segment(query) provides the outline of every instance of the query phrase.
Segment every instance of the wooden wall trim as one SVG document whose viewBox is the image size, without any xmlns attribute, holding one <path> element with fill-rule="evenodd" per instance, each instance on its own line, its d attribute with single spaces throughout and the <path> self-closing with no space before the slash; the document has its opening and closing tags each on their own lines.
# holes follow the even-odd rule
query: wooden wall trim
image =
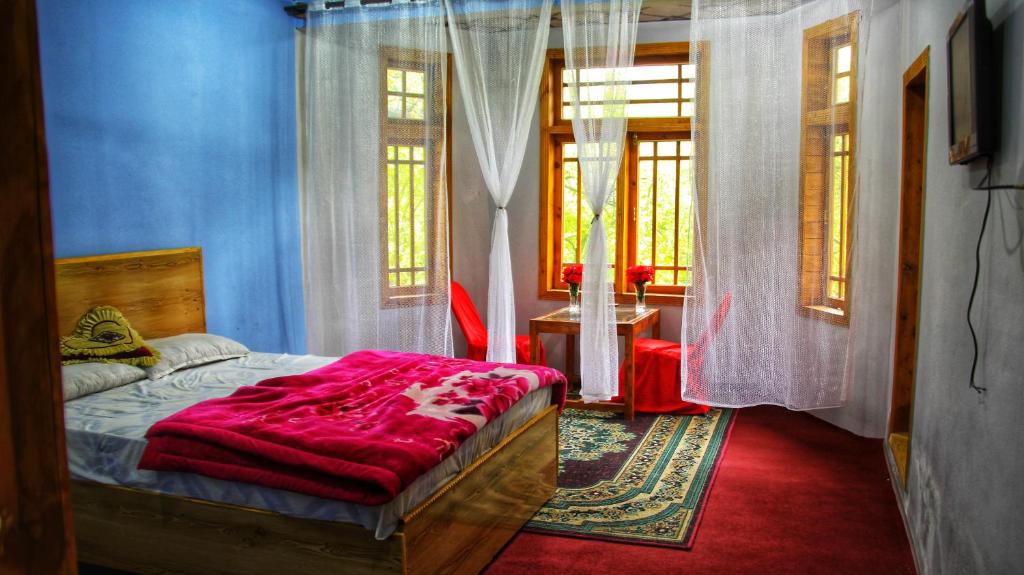
<svg viewBox="0 0 1024 575">
<path fill-rule="evenodd" d="M 0 426 L 0 462 L 6 463 L 0 469 L 0 517 L 0 573 L 71 574 L 77 572 L 71 520 L 63 420 L 63 404 L 58 352 L 52 241 L 35 0 L 13 0 L 0 23 L 0 93 L 4 104 L 0 109 L 4 153 L 0 157 L 0 348 L 0 413 L 4 416 Z"/>
<path fill-rule="evenodd" d="M 899 485 L 906 490 L 909 456 L 912 445 L 911 437 L 918 343 L 917 334 L 920 311 L 920 289 L 923 236 L 923 219 L 927 147 L 928 114 L 929 48 L 926 48 L 903 74 L 901 181 L 899 221 L 899 236 L 896 309 L 894 335 L 892 390 L 889 419 L 889 435 L 887 443 L 898 471 Z"/>
</svg>

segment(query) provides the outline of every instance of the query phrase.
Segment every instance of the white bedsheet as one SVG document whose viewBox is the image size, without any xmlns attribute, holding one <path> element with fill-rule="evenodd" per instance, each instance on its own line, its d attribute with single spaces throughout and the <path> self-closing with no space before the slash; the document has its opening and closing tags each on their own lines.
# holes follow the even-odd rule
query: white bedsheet
<svg viewBox="0 0 1024 575">
<path fill-rule="evenodd" d="M 401 516 L 412 509 L 473 461 L 550 404 L 550 387 L 534 391 L 471 437 L 451 456 L 414 482 L 390 503 L 371 507 L 248 484 L 226 481 L 191 473 L 159 472 L 136 469 L 146 443 L 145 432 L 156 422 L 200 401 L 228 395 L 240 386 L 251 385 L 268 378 L 305 372 L 328 364 L 337 358 L 253 353 L 245 357 L 180 371 L 157 381 L 144 380 L 122 387 L 70 401 L 65 404 L 68 459 L 72 478 L 125 486 L 273 511 L 295 517 L 355 523 L 374 531 L 377 539 L 385 539 L 394 531 Z"/>
</svg>

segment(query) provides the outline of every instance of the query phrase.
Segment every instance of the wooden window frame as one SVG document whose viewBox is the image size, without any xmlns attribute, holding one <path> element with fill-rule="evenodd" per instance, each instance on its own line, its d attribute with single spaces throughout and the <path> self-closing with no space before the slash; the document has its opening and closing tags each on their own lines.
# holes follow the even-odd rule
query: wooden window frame
<svg viewBox="0 0 1024 575">
<path fill-rule="evenodd" d="M 562 99 L 561 71 L 566 67 L 563 49 L 550 49 L 547 54 L 541 85 L 540 102 L 540 195 L 538 298 L 550 300 L 568 300 L 568 286 L 561 282 L 561 178 L 562 174 L 561 143 L 574 140 L 571 120 L 561 119 Z M 694 142 L 693 160 L 696 170 L 693 193 L 706 198 L 707 166 L 707 138 L 694 138 L 693 118 L 671 118 L 631 118 L 627 120 L 626 149 L 617 182 L 616 243 L 614 283 L 617 303 L 633 302 L 635 289 L 626 279 L 626 268 L 635 258 L 637 178 L 633 168 L 637 156 L 636 139 L 689 139 Z M 634 66 L 699 62 L 696 79 L 698 93 L 705 91 L 709 80 L 708 70 L 709 52 L 706 43 L 692 51 L 690 42 L 637 44 L 635 52 Z M 647 303 L 674 305 L 682 305 L 686 290 L 685 286 L 649 286 Z M 702 117 L 707 117 L 703 107 L 695 111 Z M 706 98 L 697 102 L 698 107 L 704 106 Z M 702 210 L 705 202 L 697 201 Z"/>
<path fill-rule="evenodd" d="M 848 325 L 851 311 L 848 287 L 851 281 L 850 252 L 852 242 L 848 241 L 844 256 L 846 289 L 844 300 L 830 298 L 828 292 L 829 273 L 827 258 L 831 220 L 828 214 L 832 189 L 833 137 L 840 135 L 849 135 L 849 156 L 846 229 L 851 231 L 854 227 L 852 208 L 855 196 L 857 75 L 858 71 L 858 31 L 859 11 L 850 13 L 804 30 L 802 81 L 800 178 L 799 182 L 800 226 L 798 253 L 798 293 L 797 310 L 803 315 L 839 325 Z M 832 50 L 847 45 L 851 45 L 850 96 L 848 102 L 836 105 L 834 91 L 836 74 L 832 65 Z M 821 91 L 821 83 L 827 83 L 827 90 Z"/>
<path fill-rule="evenodd" d="M 693 135 L 691 131 L 681 131 L 677 132 L 633 132 L 629 140 L 628 154 L 629 159 L 628 168 L 630 169 L 628 181 L 628 223 L 634 228 L 638 228 L 637 217 L 639 206 L 638 174 L 631 173 L 634 166 L 639 166 L 639 142 L 644 141 L 661 141 L 686 140 L 693 141 Z M 686 287 L 682 285 L 665 285 L 649 284 L 646 290 L 648 298 L 659 295 L 681 298 L 686 294 Z M 625 240 L 626 258 L 628 262 L 635 262 L 637 242 L 635 238 L 637 231 L 633 229 L 630 237 Z M 626 281 L 624 285 L 624 290 L 631 298 L 635 293 L 635 286 Z M 678 230 L 679 214 L 677 208 L 675 228 L 678 242 Z M 691 163 L 697 161 L 696 146 L 694 146 L 694 153 L 690 158 Z M 691 265 L 688 269 L 692 275 L 696 267 Z M 678 182 L 681 172 L 677 169 L 676 177 Z M 654 266 L 656 270 L 660 267 Z"/>
<path fill-rule="evenodd" d="M 381 50 L 379 73 L 379 117 L 380 127 L 379 164 L 382 170 L 379 180 L 379 207 L 383 222 L 387 222 L 388 208 L 387 147 L 392 146 L 424 146 L 425 159 L 431 166 L 431 173 L 438 175 L 429 185 L 432 209 L 428 218 L 428 226 L 434 230 L 428 234 L 427 267 L 427 281 L 425 286 L 391 286 L 389 282 L 390 267 L 388 263 L 388 225 L 380 225 L 380 272 L 378 278 L 381 306 L 387 308 L 441 303 L 446 300 L 448 278 L 451 272 L 451 258 L 447 257 L 448 273 L 441 273 L 437 266 L 429 263 L 444 255 L 441 246 L 437 245 L 437 238 L 446 237 L 448 253 L 451 253 L 452 240 L 451 223 L 451 121 L 452 63 L 450 53 L 439 58 L 422 50 L 388 47 Z M 426 127 L 418 120 L 390 118 L 388 111 L 387 73 L 389 68 L 425 72 L 425 82 L 432 76 L 426 73 L 429 60 L 438 60 L 445 68 L 442 74 L 443 81 L 425 84 L 425 111 L 432 105 L 433 124 Z M 444 214 L 436 198 L 441 197 L 442 187 L 445 201 Z M 434 144 L 444 138 L 444 147 Z M 424 133 L 429 133 L 429 141 L 424 141 Z"/>
</svg>

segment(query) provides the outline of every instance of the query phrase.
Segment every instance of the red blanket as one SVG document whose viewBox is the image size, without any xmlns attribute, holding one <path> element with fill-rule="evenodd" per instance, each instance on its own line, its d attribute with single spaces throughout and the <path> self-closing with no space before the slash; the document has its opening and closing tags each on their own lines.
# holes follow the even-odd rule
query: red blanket
<svg viewBox="0 0 1024 575">
<path fill-rule="evenodd" d="M 201 402 L 155 424 L 146 434 L 149 441 L 139 465 L 139 469 L 184 471 L 368 505 L 377 505 L 390 501 L 414 480 L 454 452 L 470 436 L 534 389 L 553 385 L 553 403 L 565 404 L 565 377 L 556 370 L 540 366 L 490 363 L 425 355 L 378 351 L 359 351 L 319 369 L 304 374 L 274 378 L 238 390 L 230 396 Z"/>
</svg>

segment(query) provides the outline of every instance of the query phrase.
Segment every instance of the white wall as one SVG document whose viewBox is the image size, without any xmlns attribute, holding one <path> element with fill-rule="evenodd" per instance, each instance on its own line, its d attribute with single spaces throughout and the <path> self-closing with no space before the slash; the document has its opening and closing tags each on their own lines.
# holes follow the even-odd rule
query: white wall
<svg viewBox="0 0 1024 575">
<path fill-rule="evenodd" d="M 982 351 L 977 378 L 989 390 L 982 396 L 968 389 L 972 342 L 964 319 L 974 268 L 974 252 L 986 195 L 969 189 L 983 175 L 980 169 L 947 165 L 947 104 L 945 40 L 949 25 L 962 5 L 961 0 L 903 0 L 892 8 L 890 2 L 875 2 L 862 65 L 866 66 L 859 157 L 864 170 L 859 190 L 851 380 L 845 407 L 815 414 L 861 435 L 880 437 L 885 434 L 891 383 L 898 236 L 901 73 L 926 46 L 931 46 L 929 127 L 918 366 L 908 490 L 901 500 L 922 573 L 1016 573 L 1024 566 L 1024 342 L 1024 192 L 996 192 L 982 253 L 982 273 L 974 315 Z M 464 283 L 485 314 L 488 252 L 492 206 L 485 192 L 456 90 L 453 146 L 455 198 L 453 209 L 455 278 Z M 989 12 L 1005 43 L 1001 151 L 994 164 L 996 182 L 1024 182 L 1024 0 L 990 0 Z M 535 121 L 517 191 L 509 207 L 519 333 L 527 333 L 528 319 L 563 304 L 537 298 L 539 190 L 538 125 Z M 687 23 L 641 24 L 639 42 L 688 40 Z M 677 307 L 663 312 L 663 337 L 677 339 L 680 318 Z M 561 366 L 561 338 L 546 339 L 552 365 Z M 561 46 L 560 30 L 552 30 L 551 46 Z"/>
<path fill-rule="evenodd" d="M 987 193 L 969 189 L 983 176 L 981 162 L 969 168 L 947 164 L 947 99 L 945 42 L 948 29 L 963 3 L 959 0 L 903 0 L 901 7 L 902 34 L 901 69 L 905 69 L 924 48 L 930 45 L 929 118 L 921 305 L 918 358 L 907 495 L 902 499 L 922 573 L 1021 573 L 1024 566 L 1024 347 L 1024 248 L 1024 192 L 994 192 L 992 210 L 982 250 L 981 276 L 974 313 L 981 350 L 977 381 L 989 390 L 981 395 L 967 388 L 973 349 L 965 318 L 974 270 L 974 253 Z M 1024 183 L 1024 16 L 1024 0 L 990 1 L 988 14 L 1003 37 L 1002 144 L 995 162 L 994 181 Z"/>
<path fill-rule="evenodd" d="M 898 9 L 876 9 L 870 25 L 871 41 L 861 40 L 867 51 L 862 57 L 867 67 L 859 158 L 867 178 L 859 191 L 858 252 L 855 256 L 858 282 L 854 305 L 859 318 L 854 325 L 852 376 L 845 407 L 816 413 L 821 417 L 858 434 L 879 437 L 885 432 L 891 372 L 890 359 L 896 260 L 896 218 L 898 206 L 898 138 L 889 130 L 898 124 L 899 73 L 891 56 L 898 48 Z M 475 157 L 459 92 L 455 89 L 453 128 L 453 220 L 455 243 L 453 249 L 454 277 L 468 289 L 482 315 L 486 313 L 487 267 L 493 204 L 488 197 Z M 537 282 L 539 251 L 539 119 L 534 122 L 517 189 L 509 207 L 515 284 L 518 333 L 527 334 L 529 319 L 565 304 L 538 298 Z M 638 43 L 689 40 L 689 22 L 641 23 L 638 32 Z M 679 341 L 680 307 L 662 306 L 662 338 Z M 545 336 L 550 365 L 563 366 L 563 337 Z M 561 28 L 552 29 L 549 47 L 562 47 Z M 456 349 L 459 354 L 465 346 L 456 328 Z M 877 2 L 877 7 L 893 3 Z"/>
</svg>

